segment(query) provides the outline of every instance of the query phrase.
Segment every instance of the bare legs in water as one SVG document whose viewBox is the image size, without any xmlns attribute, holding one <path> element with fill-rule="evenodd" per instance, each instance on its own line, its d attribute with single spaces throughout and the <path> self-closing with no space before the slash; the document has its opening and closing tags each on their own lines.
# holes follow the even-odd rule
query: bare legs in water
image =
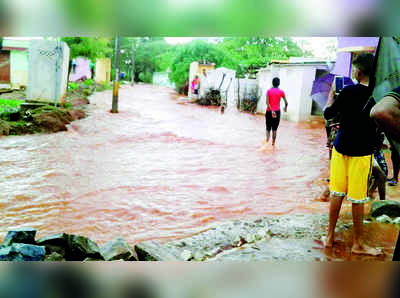
<svg viewBox="0 0 400 298">
<path fill-rule="evenodd" d="M 272 133 L 272 146 L 274 146 L 276 141 L 277 133 L 278 132 L 273 130 Z M 270 131 L 267 130 L 266 133 L 266 142 L 268 143 L 270 139 Z"/>
<path fill-rule="evenodd" d="M 361 240 L 363 222 L 364 212 L 364 203 L 353 203 L 352 206 L 353 228 L 353 240 L 352 253 L 357 254 L 362 254 L 366 255 L 377 256 L 382 253 L 378 250 L 368 246 L 362 243 Z M 338 196 L 332 195 L 331 197 L 329 215 L 329 221 L 328 234 L 326 243 L 325 248 L 332 248 L 334 243 L 334 236 L 335 230 L 341 207 L 344 196 Z"/>
</svg>

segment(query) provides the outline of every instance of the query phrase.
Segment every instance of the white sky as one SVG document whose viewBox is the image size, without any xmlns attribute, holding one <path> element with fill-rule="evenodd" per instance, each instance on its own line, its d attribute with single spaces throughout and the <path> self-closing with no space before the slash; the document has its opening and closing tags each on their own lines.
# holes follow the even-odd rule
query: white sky
<svg viewBox="0 0 400 298">
<path fill-rule="evenodd" d="M 336 48 L 337 44 L 337 37 L 293 37 L 294 40 L 300 44 L 301 44 L 304 49 L 309 50 L 313 52 L 315 57 L 320 58 L 331 58 L 331 59 L 336 57 L 336 51 L 329 50 L 329 46 Z M 172 44 L 178 44 L 187 43 L 199 37 L 165 37 L 166 42 Z"/>
</svg>

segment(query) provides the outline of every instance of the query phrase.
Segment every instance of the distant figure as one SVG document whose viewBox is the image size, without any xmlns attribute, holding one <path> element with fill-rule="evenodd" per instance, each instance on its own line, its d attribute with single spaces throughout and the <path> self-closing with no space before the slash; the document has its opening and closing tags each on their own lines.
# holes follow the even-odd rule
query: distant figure
<svg viewBox="0 0 400 298">
<path fill-rule="evenodd" d="M 191 87 L 193 94 L 195 94 L 195 95 L 198 100 L 199 96 L 200 82 L 199 77 L 197 74 L 192 82 Z"/>
<path fill-rule="evenodd" d="M 266 142 L 269 143 L 271 129 L 273 134 L 272 137 L 272 146 L 274 146 L 276 141 L 277 134 L 277 130 L 280 122 L 280 104 L 282 97 L 286 105 L 285 106 L 284 111 L 287 112 L 288 103 L 286 99 L 285 94 L 282 90 L 278 88 L 280 84 L 280 79 L 275 76 L 272 81 L 273 88 L 268 90 L 266 96 L 266 100 L 267 108 L 265 116 L 266 120 Z"/>
<path fill-rule="evenodd" d="M 188 80 L 185 80 L 185 83 L 183 89 L 183 93 L 186 97 L 188 95 L 189 85 L 189 84 Z"/>
</svg>

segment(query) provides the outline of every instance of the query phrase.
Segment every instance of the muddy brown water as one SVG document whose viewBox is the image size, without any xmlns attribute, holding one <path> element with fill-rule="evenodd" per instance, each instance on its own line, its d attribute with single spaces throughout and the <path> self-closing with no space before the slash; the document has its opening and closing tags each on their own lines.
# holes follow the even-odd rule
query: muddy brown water
<svg viewBox="0 0 400 298">
<path fill-rule="evenodd" d="M 228 110 L 223 115 L 216 109 L 211 109 L 191 104 L 177 104 L 176 96 L 171 89 L 142 85 L 138 85 L 133 88 L 123 86 L 120 91 L 119 114 L 110 114 L 111 92 L 98 93 L 92 98 L 88 118 L 72 123 L 68 132 L 0 138 L 0 237 L 4 237 L 9 228 L 17 226 L 31 226 L 39 229 L 38 237 L 62 231 L 85 235 L 101 244 L 115 237 L 122 236 L 131 244 L 139 241 L 155 239 L 160 240 L 181 238 L 195 233 L 216 222 L 227 220 L 270 215 L 297 213 L 327 213 L 328 204 L 317 199 L 326 186 L 322 179 L 327 177 L 328 157 L 323 121 L 316 119 L 310 122 L 299 124 L 281 121 L 276 148 L 265 142 L 265 121 L 263 116 L 255 116 Z"/>
</svg>

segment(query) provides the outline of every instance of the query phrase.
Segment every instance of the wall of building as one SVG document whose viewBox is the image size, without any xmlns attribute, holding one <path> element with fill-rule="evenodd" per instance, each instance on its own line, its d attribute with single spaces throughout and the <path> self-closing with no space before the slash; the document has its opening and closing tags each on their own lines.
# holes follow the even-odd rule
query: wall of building
<svg viewBox="0 0 400 298">
<path fill-rule="evenodd" d="M 86 58 L 80 57 L 75 59 L 74 59 L 76 64 L 75 71 L 74 73 L 71 69 L 71 71 L 69 80 L 71 81 L 75 81 L 79 80 L 83 78 L 89 79 L 92 78 L 92 75 L 90 67 L 90 60 Z"/>
<path fill-rule="evenodd" d="M 108 58 L 102 58 L 96 60 L 95 75 L 95 81 L 99 83 L 108 83 L 110 82 L 111 74 L 111 60 Z"/>
<path fill-rule="evenodd" d="M 152 83 L 155 85 L 160 86 L 164 86 L 168 87 L 175 88 L 175 83 L 172 83 L 169 79 L 169 73 L 167 72 L 154 72 L 153 74 Z"/>
<path fill-rule="evenodd" d="M 376 47 L 379 41 L 379 37 L 338 37 L 338 50 L 345 48 L 354 47 Z M 351 66 L 352 54 L 349 52 L 342 52 L 338 51 L 336 61 L 335 67 L 333 71 L 334 74 L 349 77 L 351 76 Z"/>
<path fill-rule="evenodd" d="M 29 69 L 28 78 L 27 99 L 38 99 L 53 102 L 58 102 L 65 96 L 68 78 L 69 48 L 65 43 L 51 40 L 35 40 L 31 42 L 29 50 Z"/>
<path fill-rule="evenodd" d="M 11 51 L 10 57 L 11 83 L 11 87 L 15 89 L 18 89 L 22 87 L 26 87 L 28 84 L 28 68 L 29 64 L 28 59 L 28 52 L 26 51 Z"/>
</svg>

